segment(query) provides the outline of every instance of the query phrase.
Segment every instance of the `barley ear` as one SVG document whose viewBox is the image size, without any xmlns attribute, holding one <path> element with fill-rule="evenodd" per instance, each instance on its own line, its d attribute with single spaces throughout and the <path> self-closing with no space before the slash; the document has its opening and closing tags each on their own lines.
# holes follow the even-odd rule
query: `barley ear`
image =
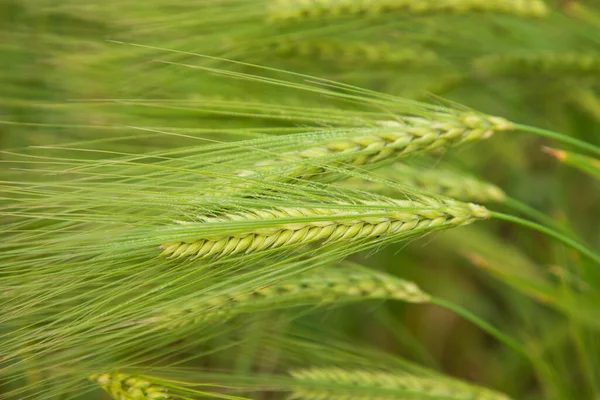
<svg viewBox="0 0 600 400">
<path fill-rule="evenodd" d="M 427 118 L 421 117 L 401 117 L 397 120 L 374 122 L 379 128 L 370 129 L 363 134 L 355 133 L 334 139 L 330 139 L 320 144 L 301 150 L 284 153 L 274 158 L 259 162 L 249 169 L 235 173 L 239 176 L 250 176 L 262 172 L 265 180 L 321 179 L 329 164 L 360 166 L 375 164 L 386 160 L 402 158 L 417 153 L 424 153 L 447 148 L 478 140 L 487 139 L 497 132 L 514 130 L 514 125 L 509 121 L 500 117 L 488 116 L 470 112 L 462 113 L 435 113 Z M 281 177 L 281 167 L 288 168 Z M 275 170 L 274 174 L 263 173 Z"/>
<path fill-rule="evenodd" d="M 112 373 L 107 373 L 92 375 L 88 378 L 101 387 L 115 400 L 164 400 L 170 398 L 167 389 L 153 384 L 146 380 L 130 375 L 117 372 Z"/>
<path fill-rule="evenodd" d="M 423 196 L 420 200 L 390 200 L 377 210 L 373 209 L 359 213 L 352 209 L 316 208 L 294 208 L 252 209 L 235 213 L 229 213 L 217 218 L 199 217 L 206 222 L 185 224 L 185 228 L 201 230 L 205 227 L 210 228 L 217 224 L 222 228 L 227 227 L 230 222 L 236 226 L 247 225 L 247 230 L 236 229 L 236 233 L 228 234 L 199 236 L 192 240 L 166 243 L 161 246 L 163 257 L 174 258 L 216 258 L 312 244 L 316 242 L 330 243 L 367 242 L 375 242 L 383 238 L 390 238 L 406 236 L 413 232 L 431 231 L 469 224 L 479 219 L 489 218 L 489 211 L 483 206 L 446 199 L 440 200 Z M 264 228 L 255 226 L 262 221 L 267 224 Z"/>
<path fill-rule="evenodd" d="M 465 201 L 473 201 L 479 203 L 494 202 L 503 203 L 507 197 L 504 191 L 497 186 L 479 179 L 450 170 L 434 168 L 416 168 L 401 164 L 395 165 L 383 171 L 382 174 L 399 183 L 405 186 L 417 188 L 426 192 L 445 196 Z M 394 198 L 402 197 L 405 193 L 396 186 L 377 182 L 373 182 L 354 178 L 341 183 L 342 186 L 357 189 L 379 193 Z"/>
<path fill-rule="evenodd" d="M 293 388 L 292 398 L 308 400 L 319 400 L 366 399 L 380 400 L 410 398 L 435 398 L 442 397 L 448 399 L 462 400 L 467 399 L 492 400 L 509 400 L 508 396 L 488 389 L 472 385 L 456 380 L 443 377 L 435 378 L 418 376 L 401 371 L 392 372 L 372 370 L 346 369 L 335 367 L 329 368 L 315 368 L 301 369 L 289 371 L 293 378 L 305 385 Z"/>
<path fill-rule="evenodd" d="M 600 71 L 600 53 L 592 52 L 547 52 L 543 53 L 505 54 L 494 54 L 481 57 L 477 59 L 473 62 L 474 69 L 480 74 L 486 76 L 508 75 L 517 76 L 522 76 L 559 77 L 563 79 L 566 77 L 590 77 L 597 76 Z"/>
<path fill-rule="evenodd" d="M 525 18 L 536 17 L 542 17 L 548 14 L 548 9 L 542 0 L 441 0 L 433 1 L 411 0 L 373 0 L 369 1 L 351 0 L 322 0 L 318 1 L 304 0 L 281 0 L 273 2 L 268 18 L 273 22 L 283 20 L 300 20 L 314 18 L 328 18 L 349 15 L 376 14 L 386 13 L 392 11 L 403 12 L 407 14 L 465 13 L 478 12 L 489 12 L 507 14 Z"/>
<path fill-rule="evenodd" d="M 369 299 L 398 300 L 413 303 L 427 303 L 432 297 L 423 291 L 414 283 L 383 273 L 351 265 L 340 267 L 325 267 L 315 271 L 309 271 L 269 286 L 264 286 L 253 291 L 243 290 L 232 291 L 228 293 L 209 294 L 172 305 L 159 311 L 153 322 L 171 328 L 175 328 L 195 324 L 222 322 L 238 315 L 274 309 L 284 309 L 301 305 L 322 306 Z"/>
</svg>

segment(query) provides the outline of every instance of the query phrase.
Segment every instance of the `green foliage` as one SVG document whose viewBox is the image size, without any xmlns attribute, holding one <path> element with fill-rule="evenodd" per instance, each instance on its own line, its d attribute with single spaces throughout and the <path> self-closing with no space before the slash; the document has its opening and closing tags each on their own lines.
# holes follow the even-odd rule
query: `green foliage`
<svg viewBox="0 0 600 400">
<path fill-rule="evenodd" d="M 347 0 L 91 1 L 8 0 L 0 10 L 0 110 L 0 399 L 282 399 L 596 399 L 600 394 L 600 268 L 600 210 L 597 181 L 600 152 L 600 10 L 595 2 L 523 0 Z M 567 168 L 541 153 L 540 149 L 573 168 Z"/>
</svg>

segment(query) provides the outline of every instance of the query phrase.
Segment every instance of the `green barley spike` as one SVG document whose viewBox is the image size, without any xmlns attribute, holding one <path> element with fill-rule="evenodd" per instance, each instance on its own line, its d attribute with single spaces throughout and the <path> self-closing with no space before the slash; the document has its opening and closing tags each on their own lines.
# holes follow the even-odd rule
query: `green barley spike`
<svg viewBox="0 0 600 400">
<path fill-rule="evenodd" d="M 318 146 L 282 154 L 273 159 L 266 160 L 256 164 L 252 169 L 237 172 L 237 176 L 251 176 L 259 172 L 267 172 L 286 165 L 292 165 L 292 169 L 285 172 L 286 176 L 305 179 L 313 178 L 324 172 L 324 168 L 310 162 L 316 160 L 325 160 L 329 157 L 334 157 L 336 162 L 359 166 L 376 163 L 385 160 L 404 157 L 412 154 L 431 151 L 487 138 L 496 132 L 514 130 L 513 124 L 503 118 L 470 113 L 459 114 L 439 114 L 430 118 L 408 117 L 392 121 L 380 121 L 376 123 L 382 128 L 376 128 L 363 135 L 349 135 L 344 138 L 333 139 Z M 279 174 L 266 175 L 265 179 L 282 180 Z"/>
<path fill-rule="evenodd" d="M 344 400 L 348 399 L 365 400 L 389 400 L 441 398 L 456 400 L 511 400 L 508 396 L 494 391 L 447 378 L 436 378 L 416 376 L 405 372 L 397 372 L 393 373 L 373 370 L 346 369 L 334 367 L 330 368 L 313 368 L 294 370 L 290 372 L 293 378 L 306 385 L 294 387 L 292 398 L 307 400 Z"/>
<path fill-rule="evenodd" d="M 204 227 L 224 226 L 228 223 L 235 223 L 236 231 L 229 234 L 215 234 L 199 235 L 195 239 L 164 243 L 162 256 L 170 258 L 217 258 L 234 255 L 255 253 L 273 249 L 311 244 L 319 242 L 330 243 L 365 241 L 375 241 L 380 238 L 404 235 L 408 235 L 412 232 L 433 231 L 472 223 L 476 220 L 489 218 L 489 211 L 482 206 L 452 200 L 421 197 L 420 200 L 389 200 L 373 210 L 358 212 L 354 209 L 334 208 L 276 208 L 254 209 L 226 214 L 215 217 L 199 217 L 200 222 L 192 222 L 182 225 L 191 230 L 196 229 L 201 231 Z M 261 221 L 268 226 L 256 228 L 256 223 Z M 249 225 L 246 230 L 242 225 Z"/>
<path fill-rule="evenodd" d="M 283 57 L 314 58 L 330 61 L 353 62 L 368 64 L 416 65 L 431 64 L 437 60 L 437 55 L 432 51 L 421 48 L 394 48 L 388 45 L 362 42 L 342 42 L 326 41 L 278 39 L 271 42 L 269 47 L 278 55 Z"/>
<path fill-rule="evenodd" d="M 361 0 L 280 0 L 275 2 L 270 10 L 269 17 L 271 21 L 302 20 L 314 18 L 329 18 L 347 15 L 380 14 L 394 11 L 407 14 L 465 13 L 480 12 L 507 14 L 525 18 L 546 16 L 550 11 L 542 0 L 371 0 L 367 1 Z"/>
<path fill-rule="evenodd" d="M 114 373 L 106 373 L 90 376 L 89 379 L 101 386 L 114 400 L 165 400 L 170 398 L 167 389 L 153 384 L 146 380 L 127 374 L 116 372 Z"/>
<path fill-rule="evenodd" d="M 464 201 L 473 201 L 478 203 L 493 202 L 504 202 L 507 196 L 502 189 L 497 186 L 479 179 L 450 170 L 434 168 L 416 168 L 402 164 L 397 164 L 382 173 L 403 185 L 416 188 L 428 192 L 458 199 Z M 372 182 L 354 178 L 341 184 L 346 187 L 379 193 L 391 197 L 404 196 L 403 192 L 394 187 L 377 182 Z"/>
<path fill-rule="evenodd" d="M 547 52 L 543 53 L 505 54 L 496 54 L 484 56 L 477 59 L 473 62 L 473 66 L 478 73 L 487 76 L 505 75 L 512 76 L 520 76 L 525 75 L 532 76 L 585 77 L 587 76 L 594 77 L 600 74 L 600 53 L 594 52 Z"/>
<path fill-rule="evenodd" d="M 425 303 L 430 300 L 430 296 L 413 283 L 393 276 L 364 268 L 338 267 L 329 267 L 314 271 L 309 271 L 281 282 L 252 291 L 237 291 L 215 295 L 208 294 L 196 299 L 187 300 L 181 304 L 173 305 L 159 311 L 154 321 L 171 328 L 228 319 L 240 314 L 249 313 L 275 308 L 279 309 L 308 304 L 313 305 L 325 305 L 350 301 L 371 299 L 398 300 L 413 303 Z"/>
</svg>

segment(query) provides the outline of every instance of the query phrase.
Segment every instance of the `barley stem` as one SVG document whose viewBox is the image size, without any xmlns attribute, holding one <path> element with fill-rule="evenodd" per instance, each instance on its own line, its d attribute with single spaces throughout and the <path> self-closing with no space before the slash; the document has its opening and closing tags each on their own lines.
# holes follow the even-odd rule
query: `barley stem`
<svg viewBox="0 0 600 400">
<path fill-rule="evenodd" d="M 596 264 L 600 265 L 600 256 L 587 248 L 575 240 L 561 233 L 540 224 L 507 214 L 496 212 L 490 212 L 490 217 L 510 222 L 541 232 L 553 238 L 567 246 L 579 251 L 580 253 L 596 263 Z"/>
<path fill-rule="evenodd" d="M 545 129 L 541 128 L 533 127 L 521 124 L 513 124 L 514 128 L 518 130 L 535 134 L 544 137 L 555 140 L 559 142 L 564 143 L 589 152 L 594 154 L 600 158 L 600 147 L 594 145 L 569 136 Z"/>
<path fill-rule="evenodd" d="M 513 198 L 506 198 L 504 204 L 509 207 L 516 211 L 528 216 L 532 218 L 554 230 L 574 239 L 578 239 L 575 233 L 567 227 L 562 225 L 557 221 L 546 214 L 537 210 L 533 207 L 527 204 Z"/>
<path fill-rule="evenodd" d="M 431 297 L 430 303 L 434 304 L 456 313 L 467 320 L 471 322 L 498 340 L 520 353 L 528 357 L 529 356 L 525 349 L 515 340 L 506 335 L 493 326 L 474 314 L 463 308 L 453 303 L 443 299 Z"/>
<path fill-rule="evenodd" d="M 535 355 L 529 352 L 520 344 L 514 339 L 503 333 L 495 327 L 474 314 L 458 305 L 443 299 L 431 297 L 429 302 L 456 313 L 458 315 L 471 322 L 490 335 L 519 353 L 525 356 L 532 364 L 538 373 L 547 370 L 548 366 L 541 360 L 535 357 Z"/>
<path fill-rule="evenodd" d="M 416 335 L 407 330 L 405 325 L 394 315 L 386 305 L 383 305 L 375 311 L 374 316 L 380 324 L 386 328 L 391 333 L 402 348 L 409 352 L 412 359 L 427 367 L 439 370 L 441 369 L 440 364 L 418 339 Z"/>
<path fill-rule="evenodd" d="M 569 165 L 581 171 L 598 180 L 600 180 L 600 160 L 590 157 L 584 156 L 574 152 L 569 152 L 561 150 L 545 147 L 543 151 L 556 159 L 563 164 Z"/>
</svg>

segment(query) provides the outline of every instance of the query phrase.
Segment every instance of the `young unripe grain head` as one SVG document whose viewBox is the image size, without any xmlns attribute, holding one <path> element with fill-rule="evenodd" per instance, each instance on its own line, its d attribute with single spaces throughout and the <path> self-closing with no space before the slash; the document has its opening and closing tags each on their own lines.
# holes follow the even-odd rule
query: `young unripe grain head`
<svg viewBox="0 0 600 400">
<path fill-rule="evenodd" d="M 160 311 L 154 321 L 172 328 L 202 323 L 227 320 L 237 315 L 273 309 L 289 308 L 301 305 L 326 305 L 359 300 L 374 299 L 397 300 L 413 303 L 425 303 L 430 300 L 430 296 L 413 283 L 385 274 L 362 268 L 338 267 L 329 267 L 314 271 L 310 271 L 281 282 L 252 291 L 240 291 L 216 295 L 208 294 L 197 299 L 192 299 L 180 304 L 170 306 Z"/>
<path fill-rule="evenodd" d="M 114 400 L 164 400 L 169 398 L 167 389 L 153 384 L 146 380 L 127 374 L 115 372 L 89 376 L 89 379 L 93 381 L 103 388 Z"/>
<path fill-rule="evenodd" d="M 396 182 L 406 186 L 417 188 L 426 192 L 445 196 L 466 201 L 472 201 L 480 203 L 491 202 L 502 202 L 506 200 L 506 194 L 497 186 L 470 176 L 455 172 L 451 170 L 434 168 L 417 168 L 402 164 L 397 164 L 382 173 L 391 178 Z M 340 184 L 345 187 L 378 193 L 391 197 L 403 196 L 404 192 L 396 187 L 377 182 L 373 182 L 357 179 L 351 179 Z"/>
<path fill-rule="evenodd" d="M 422 196 L 417 200 L 390 200 L 379 205 L 365 204 L 369 208 L 361 209 L 334 204 L 329 205 L 337 208 L 299 208 L 285 207 L 266 209 L 254 209 L 226 214 L 216 217 L 200 217 L 200 222 L 193 222 L 182 225 L 188 230 L 200 232 L 194 239 L 166 243 L 162 247 L 162 256 L 170 258 L 214 258 L 262 252 L 269 250 L 302 246 L 318 242 L 329 243 L 370 242 L 374 243 L 389 239 L 399 239 L 413 233 L 423 233 L 468 224 L 478 219 L 489 218 L 489 212 L 485 207 L 447 199 L 435 199 Z M 218 229 L 218 233 L 212 233 L 211 228 Z M 227 227 L 231 227 L 231 232 L 227 233 Z"/>
<path fill-rule="evenodd" d="M 600 72 L 600 53 L 594 52 L 547 52 L 543 53 L 503 54 L 494 54 L 481 57 L 475 60 L 473 64 L 476 71 L 483 75 L 490 76 L 501 75 L 526 76 L 557 76 L 562 78 L 567 77 L 596 77 Z"/>
<path fill-rule="evenodd" d="M 466 400 L 474 399 L 485 400 L 509 400 L 508 396 L 488 389 L 468 384 L 454 379 L 423 377 L 401 372 L 392 373 L 374 370 L 348 370 L 334 367 L 332 368 L 313 368 L 294 370 L 290 372 L 293 378 L 306 385 L 294 387 L 292 398 L 308 400 L 326 400 L 367 399 L 374 400 L 410 398 L 435 398 L 442 397 L 447 399 Z"/>
<path fill-rule="evenodd" d="M 328 18 L 346 15 L 378 14 L 393 11 L 402 12 L 409 14 L 454 13 L 488 12 L 514 15 L 520 17 L 542 17 L 548 14 L 548 9 L 542 0 L 372 0 L 368 1 L 354 0 L 281 0 L 273 3 L 269 17 L 272 21 L 287 20 L 300 20 L 312 18 Z"/>
<path fill-rule="evenodd" d="M 283 57 L 316 58 L 337 62 L 369 64 L 406 65 L 418 65 L 431 64 L 437 61 L 438 57 L 434 52 L 423 48 L 396 48 L 383 44 L 360 42 L 335 42 L 320 40 L 300 40 L 278 39 L 270 42 L 270 48 L 278 55 Z"/>
<path fill-rule="evenodd" d="M 377 121 L 380 127 L 371 129 L 364 133 L 350 132 L 339 138 L 327 139 L 321 144 L 301 150 L 281 154 L 275 158 L 256 163 L 252 169 L 237 172 L 237 176 L 251 176 L 259 172 L 266 172 L 279 169 L 284 166 L 288 169 L 279 174 L 268 174 L 264 177 L 272 181 L 292 178 L 309 179 L 314 178 L 326 171 L 328 164 L 360 166 L 419 153 L 455 146 L 472 141 L 488 138 L 496 132 L 514 130 L 513 124 L 502 118 L 471 113 L 451 114 L 437 114 L 430 118 L 418 117 L 406 117 L 396 121 Z"/>
</svg>

